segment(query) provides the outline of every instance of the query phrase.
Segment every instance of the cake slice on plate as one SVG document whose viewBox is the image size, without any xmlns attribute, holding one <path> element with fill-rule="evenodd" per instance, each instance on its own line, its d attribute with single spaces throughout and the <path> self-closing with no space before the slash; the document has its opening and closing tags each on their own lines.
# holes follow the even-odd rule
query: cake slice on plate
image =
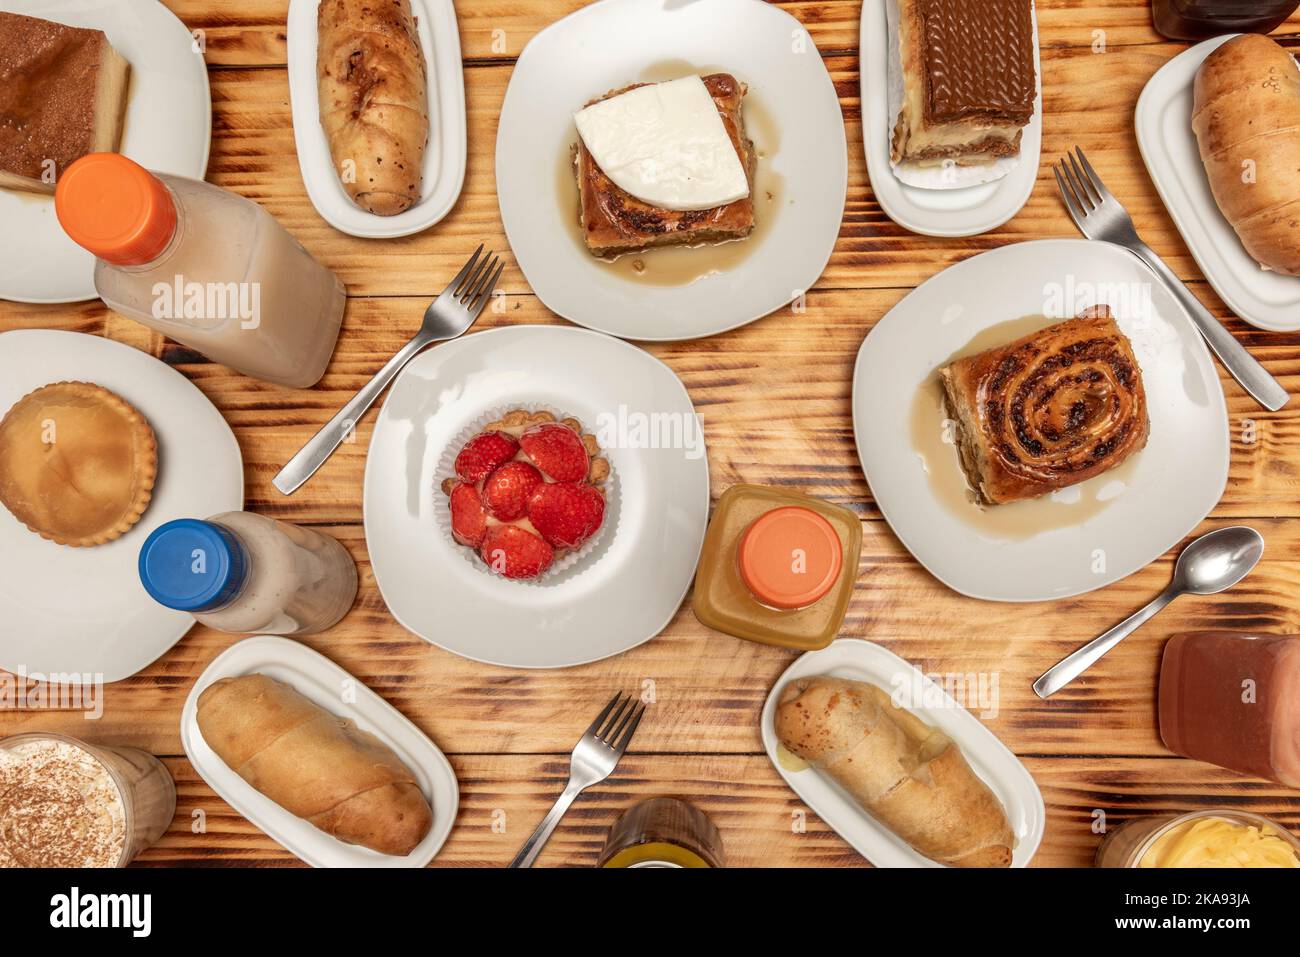
<svg viewBox="0 0 1300 957">
<path fill-rule="evenodd" d="M 1035 110 L 1036 88 L 1032 0 L 900 0 L 899 43 L 904 89 L 903 103 L 896 122 L 891 147 L 892 160 L 937 164 L 949 161 L 969 166 L 1018 153 L 1022 131 Z"/>
<path fill-rule="evenodd" d="M 754 205 L 751 193 L 756 161 L 755 148 L 746 133 L 741 107 L 747 86 L 730 74 L 718 73 L 702 77 L 692 76 L 657 84 L 635 84 L 609 93 L 590 103 L 574 117 L 580 134 L 574 159 L 580 197 L 580 217 L 586 246 L 593 255 L 604 258 L 656 246 L 713 243 L 745 238 L 754 228 Z"/>
<path fill-rule="evenodd" d="M 57 177 L 68 165 L 90 152 L 116 152 L 120 146 L 128 91 L 130 64 L 115 51 L 103 32 L 7 12 L 0 12 L 0 187 L 53 194 Z"/>
</svg>

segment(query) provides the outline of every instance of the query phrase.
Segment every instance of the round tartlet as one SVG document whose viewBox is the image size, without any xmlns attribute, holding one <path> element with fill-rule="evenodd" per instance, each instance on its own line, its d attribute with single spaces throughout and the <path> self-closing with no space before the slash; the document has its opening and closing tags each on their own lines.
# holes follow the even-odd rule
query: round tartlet
<svg viewBox="0 0 1300 957">
<path fill-rule="evenodd" d="M 535 581 L 591 547 L 605 523 L 606 491 L 603 487 L 611 472 L 594 435 L 585 432 L 578 419 L 558 417 L 550 412 L 514 409 L 485 424 L 458 449 L 454 464 L 455 475 L 444 480 L 440 487 L 449 500 L 451 538 L 472 550 L 484 567 L 509 579 Z"/>
<path fill-rule="evenodd" d="M 135 525 L 148 507 L 157 475 L 158 449 L 153 429 L 138 411 L 118 395 L 93 383 L 70 381 L 44 385 L 20 399 L 0 421 L 0 502 L 28 529 L 57 544 L 78 547 L 101 545 L 119 538 Z"/>
</svg>

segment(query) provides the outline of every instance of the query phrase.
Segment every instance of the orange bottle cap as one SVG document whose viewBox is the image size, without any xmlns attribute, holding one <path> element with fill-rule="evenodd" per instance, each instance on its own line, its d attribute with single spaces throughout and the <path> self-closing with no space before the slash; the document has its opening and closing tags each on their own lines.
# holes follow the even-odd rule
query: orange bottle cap
<svg viewBox="0 0 1300 957">
<path fill-rule="evenodd" d="M 56 214 L 67 235 L 98 258 L 110 263 L 124 266 L 145 264 L 158 257 L 174 235 L 177 217 L 174 201 L 162 181 L 133 161 L 117 153 L 92 153 L 71 164 L 58 179 L 55 195 Z"/>
<path fill-rule="evenodd" d="M 801 506 L 783 506 L 765 513 L 751 523 L 742 536 L 739 546 L 739 564 L 741 577 L 754 597 L 764 604 L 780 609 L 797 609 L 813 604 L 824 596 L 836 582 L 842 569 L 842 543 L 833 526 L 815 511 Z"/>
</svg>

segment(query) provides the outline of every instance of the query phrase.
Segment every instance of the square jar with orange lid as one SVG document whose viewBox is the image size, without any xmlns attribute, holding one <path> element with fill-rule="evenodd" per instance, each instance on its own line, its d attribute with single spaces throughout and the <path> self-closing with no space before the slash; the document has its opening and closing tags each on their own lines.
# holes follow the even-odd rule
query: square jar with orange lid
<svg viewBox="0 0 1300 957">
<path fill-rule="evenodd" d="M 823 649 L 839 634 L 857 577 L 862 539 L 861 522 L 852 511 L 797 492 L 741 483 L 730 488 L 721 495 L 708 528 L 695 581 L 693 609 L 697 619 L 710 628 L 752 641 L 802 650 Z"/>
</svg>

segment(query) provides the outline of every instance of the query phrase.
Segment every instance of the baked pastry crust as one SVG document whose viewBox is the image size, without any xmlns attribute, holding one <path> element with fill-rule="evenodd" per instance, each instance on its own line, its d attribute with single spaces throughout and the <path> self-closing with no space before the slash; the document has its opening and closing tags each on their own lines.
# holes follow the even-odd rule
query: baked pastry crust
<svg viewBox="0 0 1300 957">
<path fill-rule="evenodd" d="M 93 383 L 70 381 L 46 385 L 21 398 L 0 421 L 0 501 L 16 518 L 34 532 L 58 544 L 81 547 L 103 544 L 123 536 L 140 518 L 150 502 L 157 474 L 157 445 L 154 432 L 143 416 L 120 396 Z"/>
<path fill-rule="evenodd" d="M 891 141 L 892 161 L 983 163 L 1019 152 L 1022 130 L 1033 115 L 1036 93 L 1031 0 L 900 0 L 899 43 L 905 95 Z"/>
<path fill-rule="evenodd" d="M 960 461 L 970 484 L 985 504 L 993 505 L 1033 498 L 1086 480 L 1114 468 L 1145 446 L 1149 433 L 1149 418 L 1141 371 L 1129 343 L 1105 306 L 1091 308 L 1080 316 L 1004 345 L 952 363 L 940 371 L 949 413 L 956 422 Z"/>
<path fill-rule="evenodd" d="M 317 74 L 321 124 L 328 141 L 336 174 L 342 173 L 350 162 L 354 175 L 341 178 L 342 187 L 356 206 L 376 215 L 391 216 L 405 211 L 420 201 L 424 158 L 429 140 L 429 122 L 427 69 L 410 0 L 388 0 L 382 4 L 363 0 L 325 0 L 318 7 L 318 47 Z"/>
<path fill-rule="evenodd" d="M 645 204 L 616 185 L 598 166 L 580 138 L 575 147 L 575 170 L 579 189 L 580 221 L 586 245 L 593 255 L 604 258 L 657 246 L 719 242 L 747 237 L 754 227 L 753 188 L 757 157 L 752 142 L 746 134 L 741 106 L 748 87 L 730 74 L 718 73 L 701 77 L 704 85 L 713 99 L 742 164 L 750 186 L 750 195 L 723 206 L 704 210 L 674 211 Z M 648 84 L 638 83 L 612 91 L 586 104 L 590 105 Z"/>
</svg>

